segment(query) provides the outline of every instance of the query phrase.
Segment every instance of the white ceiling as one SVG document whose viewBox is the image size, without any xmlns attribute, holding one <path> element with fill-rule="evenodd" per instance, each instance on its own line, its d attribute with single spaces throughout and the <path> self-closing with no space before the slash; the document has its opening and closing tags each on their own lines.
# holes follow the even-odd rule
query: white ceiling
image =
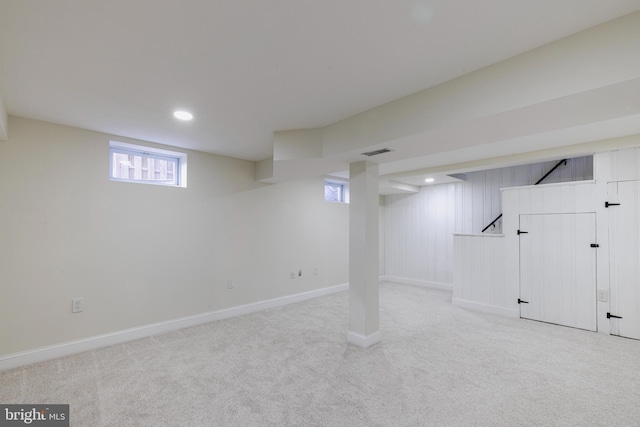
<svg viewBox="0 0 640 427">
<path fill-rule="evenodd" d="M 640 9 L 640 0 L 321 0 L 187 0 L 183 1 L 137 0 L 1 0 L 0 5 L 0 92 L 10 114 L 80 127 L 103 132 L 251 160 L 271 157 L 273 131 L 323 126 L 503 60 L 568 35 Z M 196 117 L 191 123 L 177 122 L 171 115 L 175 108 L 189 109 Z M 396 164 L 389 171 L 398 172 L 407 168 Z M 410 168 L 421 166 L 413 161 Z"/>
</svg>

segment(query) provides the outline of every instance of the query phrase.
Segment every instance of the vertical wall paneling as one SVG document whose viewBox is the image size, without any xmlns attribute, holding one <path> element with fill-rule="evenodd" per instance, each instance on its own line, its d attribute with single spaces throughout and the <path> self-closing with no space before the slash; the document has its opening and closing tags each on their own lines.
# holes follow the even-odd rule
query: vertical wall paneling
<svg viewBox="0 0 640 427">
<path fill-rule="evenodd" d="M 528 233 L 519 235 L 520 261 L 520 298 L 528 302 L 521 304 L 521 317 L 536 320 L 595 331 L 596 327 L 596 248 L 589 247 L 595 240 L 596 226 L 594 213 L 584 213 L 576 214 L 566 213 L 564 214 L 546 214 L 520 215 L 520 228 Z"/>
<path fill-rule="evenodd" d="M 454 258 L 455 262 L 454 269 L 453 304 L 458 306 L 477 309 L 482 311 L 514 317 L 518 317 L 517 307 L 506 308 L 504 301 L 505 296 L 504 253 L 505 248 L 503 236 L 491 234 L 487 235 L 473 235 L 457 234 L 453 236 L 454 248 Z"/>
<path fill-rule="evenodd" d="M 598 323 L 598 331 L 609 335 L 610 331 L 611 322 L 607 319 L 606 314 L 609 310 L 610 267 L 609 260 L 610 256 L 609 233 L 609 222 L 608 220 L 609 210 L 604 207 L 604 202 L 607 201 L 607 186 L 613 175 L 612 167 L 613 157 L 613 152 L 607 152 L 605 153 L 600 153 L 594 156 L 594 175 L 596 179 L 596 185 L 593 199 L 596 209 L 597 218 L 596 222 L 597 232 L 597 243 L 599 244 L 597 262 L 597 285 L 599 293 L 604 294 L 604 298 L 599 298 L 597 303 Z"/>
<path fill-rule="evenodd" d="M 502 212 L 501 188 L 516 187 L 533 185 L 537 181 L 556 165 L 558 161 L 551 161 L 529 165 L 524 165 L 466 173 L 466 180 L 458 185 L 456 200 L 457 205 L 456 232 L 469 234 L 478 233 Z M 589 180 L 593 179 L 593 156 L 587 156 L 567 160 L 567 164 L 559 167 L 545 179 L 544 184 Z M 502 220 L 497 222 L 497 226 L 485 232 L 501 233 Z"/>
<path fill-rule="evenodd" d="M 502 212 L 503 208 L 501 188 L 532 185 L 558 162 L 552 161 L 534 165 L 525 165 L 467 173 L 465 181 L 453 184 L 425 186 L 416 194 L 385 196 L 384 213 L 381 217 L 384 222 L 384 265 L 383 274 L 389 277 L 411 279 L 418 281 L 450 284 L 453 280 L 453 233 L 468 234 L 478 233 Z M 570 160 L 551 174 L 545 182 L 567 181 L 572 179 L 593 178 L 593 157 L 589 156 Z M 573 192 L 560 188 L 543 196 L 555 200 L 554 204 L 565 203 L 568 207 L 572 202 Z M 542 211 L 542 192 L 535 195 L 522 193 L 523 205 L 526 209 L 535 202 L 538 211 Z M 508 220 L 504 217 L 484 234 L 502 234 L 503 222 Z"/>
<path fill-rule="evenodd" d="M 516 233 L 520 226 L 519 219 L 524 215 L 561 214 L 592 213 L 596 211 L 596 203 L 595 199 L 596 183 L 592 181 L 576 182 L 509 188 L 503 190 L 503 199 L 505 247 L 505 283 L 504 294 L 508 296 L 503 307 L 507 309 L 518 309 L 517 300 L 520 296 L 519 292 L 520 276 L 520 262 L 523 257 L 520 256 L 520 238 Z M 541 255 L 531 254 L 531 262 L 537 262 L 535 257 Z M 547 246 L 558 246 L 558 242 L 551 242 Z M 524 258 L 528 258 L 525 254 Z"/>
<path fill-rule="evenodd" d="M 380 196 L 379 201 L 379 275 L 385 275 L 384 264 L 384 252 L 385 242 L 384 240 L 385 236 L 384 229 L 385 223 L 384 219 L 385 211 L 385 205 L 384 207 L 385 198 Z"/>
<path fill-rule="evenodd" d="M 640 148 L 630 148 L 610 152 L 597 154 L 594 159 L 594 170 L 597 186 L 594 195 L 598 217 L 597 223 L 599 250 L 597 275 L 599 296 L 598 304 L 598 329 L 602 332 L 634 338 L 640 338 L 640 275 L 637 271 L 638 265 L 640 238 L 637 234 L 639 212 L 629 208 L 637 204 L 640 196 L 633 187 L 640 185 Z M 620 209 L 603 207 L 605 201 L 621 203 Z M 623 312 L 622 319 L 607 319 L 607 313 L 618 315 Z"/>
<path fill-rule="evenodd" d="M 456 218 L 456 184 L 445 184 L 441 185 L 424 186 L 419 193 L 410 195 L 400 195 L 386 196 L 384 221 L 385 245 L 385 276 L 439 284 L 451 284 L 453 277 L 453 248 L 452 235 L 455 230 Z"/>
<path fill-rule="evenodd" d="M 640 262 L 640 199 L 640 180 L 618 182 L 609 184 L 609 200 L 618 203 L 621 205 L 609 208 L 609 222 L 611 249 L 610 255 L 611 272 L 610 295 L 610 306 L 611 314 L 622 317 L 620 319 L 612 318 L 611 323 L 612 334 L 618 335 L 630 338 L 640 339 Z"/>
<path fill-rule="evenodd" d="M 640 179 L 639 175 L 640 173 L 639 164 L 640 150 L 634 148 L 632 149 L 627 149 L 615 151 L 613 154 L 613 169 L 612 167 L 613 175 L 611 181 L 623 181 Z"/>
</svg>

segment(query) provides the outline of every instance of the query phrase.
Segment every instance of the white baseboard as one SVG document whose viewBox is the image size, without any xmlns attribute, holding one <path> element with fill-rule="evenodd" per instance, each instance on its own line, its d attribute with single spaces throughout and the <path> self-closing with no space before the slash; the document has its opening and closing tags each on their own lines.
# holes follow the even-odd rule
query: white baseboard
<svg viewBox="0 0 640 427">
<path fill-rule="evenodd" d="M 171 320 L 129 329 L 59 344 L 43 347 L 27 351 L 0 356 L 0 371 L 1 371 L 57 358 L 150 336 L 224 319 L 243 315 L 290 304 L 326 295 L 348 290 L 348 284 L 334 286 L 258 302 L 230 308 Z"/>
<path fill-rule="evenodd" d="M 453 298 L 452 300 L 452 304 L 460 307 L 470 309 L 487 313 L 494 314 L 506 317 L 519 318 L 520 316 L 519 310 L 510 309 L 502 307 L 489 305 L 476 302 L 469 301 Z"/>
<path fill-rule="evenodd" d="M 359 347 L 364 348 L 368 348 L 381 341 L 381 335 L 380 330 L 366 336 L 357 333 L 352 331 L 347 331 L 347 341 Z"/>
<path fill-rule="evenodd" d="M 449 283 L 445 283 L 429 281 L 422 280 L 402 277 L 386 275 L 379 276 L 379 281 L 384 281 L 402 284 L 407 284 L 428 287 L 428 288 L 444 290 L 453 291 L 453 285 Z"/>
</svg>

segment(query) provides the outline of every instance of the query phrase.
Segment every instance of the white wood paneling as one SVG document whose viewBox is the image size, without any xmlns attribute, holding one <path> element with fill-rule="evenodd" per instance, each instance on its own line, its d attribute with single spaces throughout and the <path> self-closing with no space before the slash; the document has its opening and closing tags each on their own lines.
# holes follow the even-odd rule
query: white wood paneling
<svg viewBox="0 0 640 427">
<path fill-rule="evenodd" d="M 385 238 L 385 275 L 439 283 L 452 283 L 453 265 L 453 244 L 452 237 L 455 227 L 456 191 L 455 184 L 442 184 L 444 185 L 424 186 L 419 193 L 411 195 L 399 195 L 387 196 L 385 202 L 384 228 Z"/>
<path fill-rule="evenodd" d="M 580 181 L 574 182 L 510 188 L 503 189 L 503 209 L 505 221 L 503 227 L 505 238 L 505 295 L 509 295 L 505 303 L 505 308 L 518 310 L 517 300 L 519 296 L 520 271 L 519 240 L 517 233 L 520 215 L 527 214 L 557 214 L 592 213 L 596 211 L 596 183 L 592 181 Z"/>
<path fill-rule="evenodd" d="M 383 220 L 384 268 L 380 273 L 390 277 L 398 277 L 440 283 L 453 283 L 453 233 L 480 233 L 483 228 L 502 212 L 502 195 L 500 188 L 532 184 L 558 162 L 552 161 L 534 165 L 525 165 L 468 173 L 465 181 L 454 184 L 423 186 L 418 194 L 385 196 Z M 545 182 L 591 177 L 593 173 L 592 156 L 572 159 L 552 173 Z M 556 198 L 556 204 L 561 202 L 570 205 L 576 199 L 566 199 L 565 189 L 559 189 L 557 194 L 547 196 Z M 496 228 L 489 229 L 486 234 L 493 233 L 500 234 L 503 221 L 499 221 Z M 539 211 L 544 200 L 538 200 Z"/>
<path fill-rule="evenodd" d="M 503 197 L 509 197 L 504 194 L 512 192 L 518 194 L 508 198 L 510 203 L 505 203 L 503 209 L 505 214 L 509 213 L 526 214 L 567 213 L 594 212 L 595 210 L 594 198 L 596 193 L 596 188 L 595 181 L 581 181 L 575 182 L 507 188 L 502 189 Z"/>
<path fill-rule="evenodd" d="M 640 240 L 636 235 L 638 212 L 631 212 L 626 209 L 639 202 L 634 199 L 633 191 L 626 195 L 640 178 L 640 148 L 630 148 L 602 153 L 594 155 L 594 162 L 597 190 L 595 197 L 598 216 L 598 243 L 600 244 L 598 262 L 598 289 L 606 298 L 598 302 L 598 330 L 602 332 L 640 339 L 640 309 L 638 299 L 640 299 L 640 280 L 635 271 L 640 263 L 638 256 Z M 620 197 L 625 199 L 625 209 L 605 208 L 604 201 L 620 202 Z M 622 320 L 606 318 L 608 312 L 614 315 L 624 314 Z"/>
<path fill-rule="evenodd" d="M 552 161 L 535 164 L 524 165 L 467 173 L 465 181 L 458 184 L 456 199 L 457 212 L 456 223 L 456 233 L 478 233 L 502 212 L 501 188 L 525 186 L 533 185 L 537 181 L 556 165 L 558 161 Z M 568 159 L 566 164 L 559 167 L 545 179 L 544 184 L 589 180 L 593 179 L 593 155 L 578 158 Z M 496 227 L 486 231 L 488 233 L 502 233 L 500 220 Z M 539 210 L 544 200 L 533 197 L 532 202 L 538 204 Z"/>
<path fill-rule="evenodd" d="M 454 266 L 453 303 L 460 306 L 478 309 L 488 312 L 516 317 L 518 313 L 517 309 L 506 307 L 505 298 L 504 240 L 502 235 L 485 235 L 457 234 L 453 236 L 454 246 Z"/>
<path fill-rule="evenodd" d="M 595 220 L 595 213 L 583 213 L 579 214 L 554 214 L 520 215 L 520 230 L 527 233 L 519 235 L 520 259 L 520 298 L 527 302 L 520 305 L 521 317 L 536 320 L 595 331 L 596 327 L 596 249 L 589 246 L 595 242 L 596 225 Z"/>
<path fill-rule="evenodd" d="M 640 339 L 640 180 L 609 183 L 608 200 L 613 203 L 620 203 L 620 205 L 608 209 L 610 237 L 610 264 L 611 268 L 610 283 L 610 313 L 621 318 L 611 318 L 611 333 L 629 338 Z"/>
<path fill-rule="evenodd" d="M 599 244 L 597 262 L 597 284 L 598 292 L 604 293 L 605 298 L 597 302 L 597 310 L 598 332 L 608 334 L 610 333 L 610 323 L 606 316 L 609 309 L 610 266 L 609 261 L 609 252 L 610 248 L 609 239 L 609 225 L 607 220 L 608 210 L 604 207 L 604 203 L 607 199 L 607 183 L 611 178 L 613 173 L 611 169 L 613 152 L 608 152 L 604 153 L 599 153 L 594 156 L 594 171 L 596 183 L 596 188 L 593 202 L 596 208 L 597 222 L 597 240 Z"/>
<path fill-rule="evenodd" d="M 611 170 L 612 174 L 608 181 L 617 181 L 636 180 L 640 179 L 640 150 L 636 148 L 618 150 L 613 152 L 611 158 Z"/>
</svg>

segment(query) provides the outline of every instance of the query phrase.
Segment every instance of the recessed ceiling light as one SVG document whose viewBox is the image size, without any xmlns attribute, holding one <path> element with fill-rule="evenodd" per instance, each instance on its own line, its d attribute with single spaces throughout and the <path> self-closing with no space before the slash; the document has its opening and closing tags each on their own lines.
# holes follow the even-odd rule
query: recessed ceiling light
<svg viewBox="0 0 640 427">
<path fill-rule="evenodd" d="M 425 181 L 427 183 L 433 183 L 435 181 L 434 178 L 426 178 Z"/>
<path fill-rule="evenodd" d="M 175 111 L 173 114 L 175 118 L 186 121 L 192 120 L 193 118 L 193 114 L 189 113 L 191 112 L 183 111 Z"/>
</svg>

